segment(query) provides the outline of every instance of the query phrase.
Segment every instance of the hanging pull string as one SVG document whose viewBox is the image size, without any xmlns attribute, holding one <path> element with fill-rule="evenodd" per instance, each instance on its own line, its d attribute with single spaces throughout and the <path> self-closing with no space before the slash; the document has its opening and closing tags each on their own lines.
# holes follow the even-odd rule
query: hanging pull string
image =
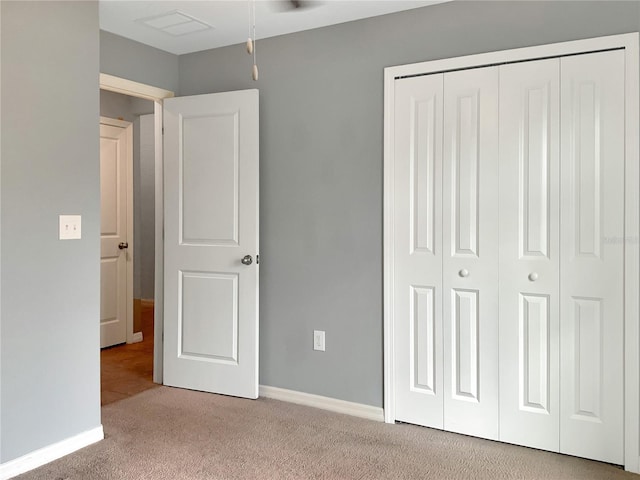
<svg viewBox="0 0 640 480">
<path fill-rule="evenodd" d="M 252 0 L 253 6 L 253 23 L 252 21 L 253 29 L 253 60 L 252 77 L 254 81 L 258 81 L 258 70 L 256 58 L 256 28 L 256 0 Z"/>
<path fill-rule="evenodd" d="M 247 53 L 251 55 L 253 52 L 252 28 L 254 22 L 252 14 L 252 0 L 247 0 L 248 10 L 248 16 L 249 24 L 248 33 L 248 37 L 246 45 Z"/>
</svg>

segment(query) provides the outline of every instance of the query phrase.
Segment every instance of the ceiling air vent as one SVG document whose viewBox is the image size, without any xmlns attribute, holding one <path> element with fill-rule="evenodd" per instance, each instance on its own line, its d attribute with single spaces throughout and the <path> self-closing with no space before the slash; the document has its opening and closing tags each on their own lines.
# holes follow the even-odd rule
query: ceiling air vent
<svg viewBox="0 0 640 480">
<path fill-rule="evenodd" d="M 151 17 L 142 18 L 135 21 L 173 36 L 181 36 L 206 30 L 214 28 L 206 23 L 177 10 Z"/>
</svg>

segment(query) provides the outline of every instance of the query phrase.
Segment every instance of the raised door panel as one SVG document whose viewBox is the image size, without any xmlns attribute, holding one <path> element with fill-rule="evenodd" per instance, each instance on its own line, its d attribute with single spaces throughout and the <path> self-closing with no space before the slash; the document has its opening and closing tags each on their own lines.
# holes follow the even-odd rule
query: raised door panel
<svg viewBox="0 0 640 480">
<path fill-rule="evenodd" d="M 450 356 L 452 364 L 450 365 L 452 389 L 452 398 L 459 400 L 479 402 L 479 340 L 480 336 L 478 302 L 479 292 L 475 290 L 452 289 L 451 307 L 452 313 L 451 325 L 452 331 L 452 350 Z"/>
<path fill-rule="evenodd" d="M 180 279 L 180 291 L 181 307 L 178 320 L 178 333 L 179 337 L 178 346 L 178 358 L 201 360 L 217 363 L 237 365 L 238 361 L 238 274 L 206 274 L 198 272 L 181 272 Z"/>
<path fill-rule="evenodd" d="M 180 159 L 181 244 L 230 245 L 238 245 L 239 167 L 239 148 L 238 111 L 223 114 L 202 116 L 183 116 L 181 124 L 183 143 L 183 152 Z"/>
<path fill-rule="evenodd" d="M 444 429 L 452 431 L 494 439 L 498 437 L 498 218 L 498 130 L 498 67 L 489 67 L 445 74 L 444 86 L 443 207 L 442 229 L 443 233 L 443 299 L 444 367 Z"/>
<path fill-rule="evenodd" d="M 548 415 L 552 412 L 551 405 L 551 391 L 557 391 L 557 385 L 550 381 L 550 376 L 557 377 L 550 369 L 549 353 L 550 325 L 549 296 L 539 295 L 520 295 L 520 310 L 518 318 L 519 335 L 518 342 L 519 355 L 518 368 L 519 381 L 517 385 L 518 395 L 518 405 L 521 410 Z M 556 423 L 550 438 L 557 443 L 558 432 Z"/>
<path fill-rule="evenodd" d="M 560 270 L 561 354 L 561 401 L 560 452 L 617 464 L 623 463 L 623 290 L 623 263 L 626 240 L 624 236 L 624 51 L 612 51 L 564 58 L 561 62 L 561 112 L 563 137 L 561 143 L 561 266 Z"/>
<path fill-rule="evenodd" d="M 442 96 L 443 86 L 443 74 L 395 80 L 395 125 L 394 144 L 395 166 L 394 229 L 395 233 L 394 252 L 395 261 L 394 280 L 394 351 L 396 419 L 408 422 L 442 429 L 443 396 L 442 385 L 442 254 L 441 231 Z"/>
<path fill-rule="evenodd" d="M 559 91 L 560 59 L 551 59 L 500 66 L 500 170 L 499 174 L 500 208 L 500 321 L 499 335 L 500 375 L 500 440 L 527 446 L 555 451 L 559 449 L 559 313 L 558 293 L 559 285 L 559 167 L 560 154 L 559 131 Z"/>
<path fill-rule="evenodd" d="M 119 196 L 119 190 L 124 187 L 119 185 L 119 177 L 122 173 L 119 158 L 121 151 L 121 139 L 117 138 L 109 138 L 101 137 L 100 142 L 100 150 L 101 160 L 100 164 L 101 206 L 101 236 L 111 236 L 118 235 L 123 225 L 121 221 L 122 207 Z M 117 135 L 121 129 L 114 127 L 103 126 L 103 132 L 109 131 L 111 133 Z"/>
<path fill-rule="evenodd" d="M 413 294 L 410 317 L 411 324 L 410 329 L 410 346 L 409 351 L 410 373 L 410 391 L 436 396 L 439 392 L 435 385 L 436 379 L 441 376 L 440 372 L 436 372 L 436 352 L 435 317 L 434 313 L 435 307 L 435 298 L 434 294 L 435 288 L 431 287 L 424 288 L 418 287 L 410 287 Z"/>
</svg>

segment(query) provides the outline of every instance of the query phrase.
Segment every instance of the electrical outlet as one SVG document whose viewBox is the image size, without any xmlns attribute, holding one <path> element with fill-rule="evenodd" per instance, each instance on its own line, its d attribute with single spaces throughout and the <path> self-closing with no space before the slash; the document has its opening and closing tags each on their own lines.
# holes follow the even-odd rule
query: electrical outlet
<svg viewBox="0 0 640 480">
<path fill-rule="evenodd" d="M 325 331 L 322 331 L 314 330 L 313 335 L 313 346 L 314 350 L 319 351 L 325 351 Z"/>
</svg>

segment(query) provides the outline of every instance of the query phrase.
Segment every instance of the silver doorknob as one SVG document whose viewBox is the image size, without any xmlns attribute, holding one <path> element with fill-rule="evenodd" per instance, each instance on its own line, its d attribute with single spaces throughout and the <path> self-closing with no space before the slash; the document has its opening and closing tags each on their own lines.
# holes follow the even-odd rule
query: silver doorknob
<svg viewBox="0 0 640 480">
<path fill-rule="evenodd" d="M 246 255 L 241 259 L 242 264 L 247 265 L 251 265 L 253 262 L 251 255 Z"/>
<path fill-rule="evenodd" d="M 128 242 L 122 242 L 120 243 L 119 243 L 118 247 L 120 250 L 127 249 L 128 247 Z"/>
<path fill-rule="evenodd" d="M 469 271 L 466 269 L 461 269 L 458 274 L 459 274 L 460 277 L 464 278 L 468 276 L 469 275 Z"/>
<path fill-rule="evenodd" d="M 537 280 L 539 277 L 537 273 L 535 272 L 533 272 L 528 275 L 528 279 L 533 282 Z"/>
</svg>

